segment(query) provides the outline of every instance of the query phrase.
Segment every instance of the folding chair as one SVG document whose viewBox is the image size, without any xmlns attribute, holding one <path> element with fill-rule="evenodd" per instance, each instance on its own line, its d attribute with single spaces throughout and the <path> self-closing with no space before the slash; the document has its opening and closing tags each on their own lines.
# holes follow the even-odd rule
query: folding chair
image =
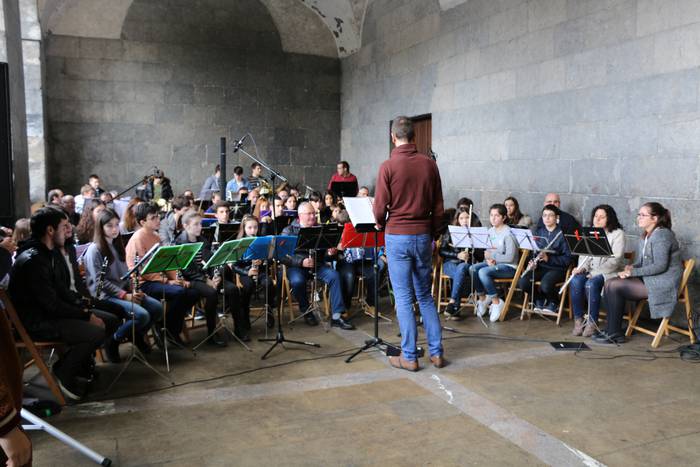
<svg viewBox="0 0 700 467">
<path fill-rule="evenodd" d="M 536 313 L 532 310 L 527 308 L 527 304 L 529 296 L 529 291 L 523 291 L 523 301 L 521 307 L 521 316 L 520 318 L 522 321 L 526 312 L 529 318 L 531 314 L 555 317 L 557 326 L 559 327 L 564 310 L 567 294 L 563 293 L 560 295 L 558 311 L 552 312 L 544 310 Z M 555 284 L 555 287 L 560 288 L 569 278 L 573 270 L 573 266 L 569 266 L 565 275 L 564 281 Z M 568 307 L 567 309 L 570 320 L 573 317 L 572 308 Z M 535 281 L 535 287 L 539 286 L 542 281 Z"/>
<path fill-rule="evenodd" d="M 31 359 L 24 366 L 25 370 L 33 364 L 37 366 L 41 374 L 45 379 L 50 390 L 60 405 L 65 406 L 66 402 L 58 384 L 42 357 L 39 349 L 54 349 L 63 347 L 63 343 L 56 341 L 33 341 L 24 327 L 10 299 L 5 290 L 0 289 L 0 299 L 7 317 L 15 333 L 19 336 L 20 340 L 15 342 L 16 348 L 24 348 L 30 353 Z"/>
<path fill-rule="evenodd" d="M 648 335 L 653 336 L 651 347 L 657 349 L 664 335 L 669 335 L 669 331 L 673 331 L 688 336 L 690 339 L 691 344 L 695 343 L 695 337 L 693 332 L 692 309 L 691 300 L 688 287 L 688 282 L 693 270 L 695 263 L 695 259 L 690 259 L 683 262 L 684 268 L 678 294 L 678 302 L 684 304 L 685 311 L 688 324 L 685 329 L 670 325 L 669 322 L 670 318 L 663 318 L 659 326 L 656 331 L 645 328 L 638 324 L 638 320 L 641 313 L 647 300 L 643 300 L 638 303 L 634 312 L 630 315 L 630 319 L 625 336 L 630 336 L 634 331 L 638 331 Z"/>
<path fill-rule="evenodd" d="M 504 307 L 499 318 L 500 322 L 504 321 L 511 305 L 513 296 L 517 288 L 517 283 L 525 268 L 525 267 L 529 250 L 520 249 L 520 258 L 516 268 L 514 276 L 511 278 L 498 278 L 494 279 L 495 284 L 508 285 L 508 291 L 506 295 Z"/>
</svg>

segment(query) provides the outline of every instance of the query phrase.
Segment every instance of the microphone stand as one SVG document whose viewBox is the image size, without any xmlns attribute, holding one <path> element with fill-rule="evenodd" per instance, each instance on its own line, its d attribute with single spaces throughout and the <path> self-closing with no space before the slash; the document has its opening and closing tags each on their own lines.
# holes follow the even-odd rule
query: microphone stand
<svg viewBox="0 0 700 467">
<path fill-rule="evenodd" d="M 147 175 L 134 184 L 130 186 L 115 196 L 114 199 L 120 199 L 123 195 L 142 184 L 146 183 L 150 175 Z"/>
</svg>

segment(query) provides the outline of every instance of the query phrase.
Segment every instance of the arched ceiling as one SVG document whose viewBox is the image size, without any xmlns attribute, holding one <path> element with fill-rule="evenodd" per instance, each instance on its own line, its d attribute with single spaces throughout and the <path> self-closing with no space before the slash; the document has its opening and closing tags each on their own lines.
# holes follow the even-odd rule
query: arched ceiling
<svg viewBox="0 0 700 467">
<path fill-rule="evenodd" d="M 260 0 L 268 10 L 279 32 L 283 49 L 288 52 L 333 57 L 344 57 L 352 54 L 359 50 L 361 43 L 361 29 L 368 0 Z M 39 0 L 40 21 L 44 35 L 51 34 L 86 37 L 120 39 L 123 23 L 133 0 Z"/>
</svg>

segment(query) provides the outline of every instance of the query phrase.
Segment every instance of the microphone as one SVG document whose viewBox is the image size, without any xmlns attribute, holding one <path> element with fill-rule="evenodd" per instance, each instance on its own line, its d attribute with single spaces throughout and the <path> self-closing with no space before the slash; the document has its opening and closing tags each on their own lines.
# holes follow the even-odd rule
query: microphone
<svg viewBox="0 0 700 467">
<path fill-rule="evenodd" d="M 243 145 L 243 143 L 245 140 L 249 135 L 250 134 L 246 134 L 234 144 L 232 153 L 236 153 Z"/>
</svg>

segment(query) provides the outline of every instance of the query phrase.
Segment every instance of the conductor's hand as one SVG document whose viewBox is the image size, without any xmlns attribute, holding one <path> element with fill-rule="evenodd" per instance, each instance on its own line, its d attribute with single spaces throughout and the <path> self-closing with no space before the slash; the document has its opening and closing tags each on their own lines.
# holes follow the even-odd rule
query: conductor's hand
<svg viewBox="0 0 700 467">
<path fill-rule="evenodd" d="M 32 456 L 32 446 L 30 441 L 26 434 L 18 427 L 16 427 L 4 436 L 0 438 L 0 447 L 4 452 L 8 459 L 6 465 L 8 467 L 18 467 L 26 465 L 29 463 Z"/>
<path fill-rule="evenodd" d="M 312 258 L 305 258 L 302 263 L 302 266 L 305 268 L 314 268 L 314 259 Z"/>
<path fill-rule="evenodd" d="M 457 254 L 458 259 L 465 262 L 468 261 L 469 257 L 469 254 L 467 250 L 461 252 Z"/>
</svg>

